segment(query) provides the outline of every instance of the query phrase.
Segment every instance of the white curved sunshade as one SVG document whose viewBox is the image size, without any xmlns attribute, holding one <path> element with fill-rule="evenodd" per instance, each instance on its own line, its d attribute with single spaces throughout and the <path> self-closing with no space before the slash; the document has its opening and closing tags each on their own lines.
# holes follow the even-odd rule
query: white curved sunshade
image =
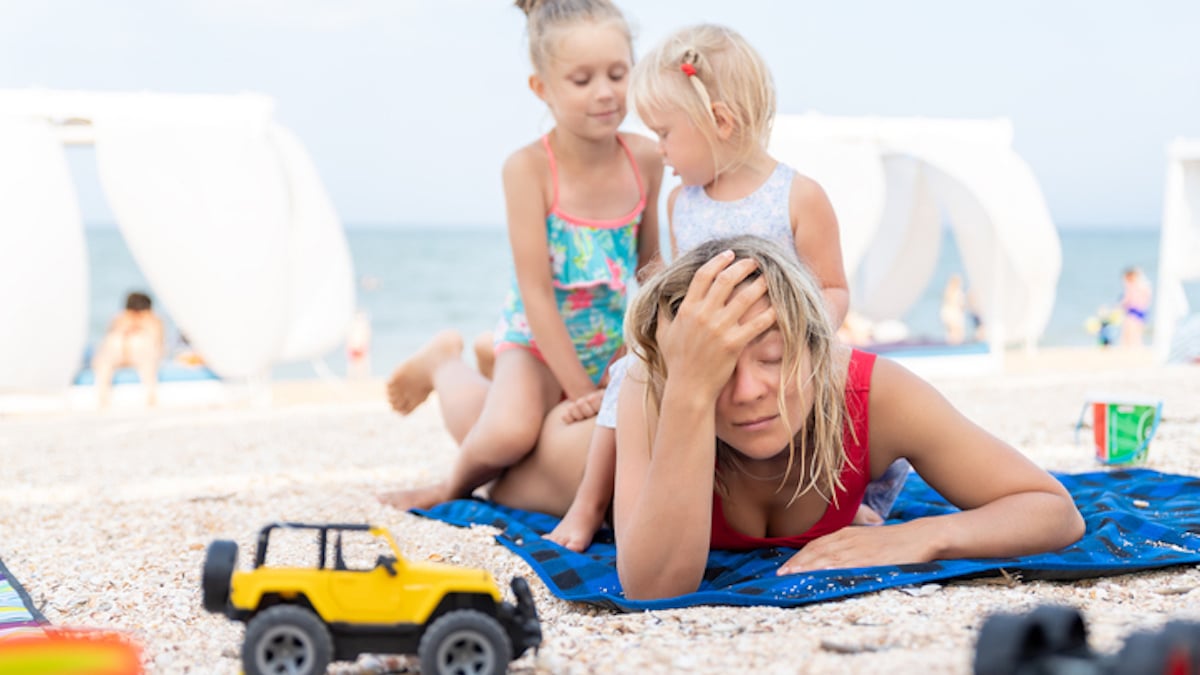
<svg viewBox="0 0 1200 675">
<path fill-rule="evenodd" d="M 268 134 L 270 107 L 253 100 L 248 105 L 223 109 L 218 116 L 191 111 L 185 103 L 166 115 L 160 107 L 149 114 L 98 115 L 93 119 L 98 172 L 113 213 L 135 259 L 167 311 L 216 373 L 227 378 L 265 374 L 281 353 L 288 327 L 288 241 L 289 195 L 274 142 Z"/>
<path fill-rule="evenodd" d="M 312 161 L 300 142 L 284 128 L 274 124 L 269 127 L 270 138 L 278 154 L 288 187 L 290 202 L 287 248 L 288 266 L 287 328 L 279 361 L 291 361 L 312 358 L 329 352 L 343 341 L 355 307 L 354 279 L 349 248 L 341 224 Z"/>
<path fill-rule="evenodd" d="M 911 152 L 929 165 L 931 182 L 939 202 L 946 209 L 968 277 L 968 282 L 977 294 L 985 323 L 1003 326 L 1005 341 L 1036 342 L 1048 323 L 1053 309 L 1061 267 L 1061 244 L 1040 189 L 1028 165 L 1011 148 L 947 142 L 926 144 Z M 999 301 L 1003 313 L 999 325 L 991 315 L 991 297 Z"/>
<path fill-rule="evenodd" d="M 770 146 L 772 156 L 818 182 L 827 193 L 838 218 L 844 266 L 849 277 L 859 265 L 878 229 L 885 203 L 885 176 L 878 145 L 859 139 L 839 139 L 816 137 L 805 126 L 810 118 L 795 116 L 780 116 L 775 120 Z"/>
<path fill-rule="evenodd" d="M 1200 280 L 1200 140 L 1177 139 L 1169 145 L 1158 267 L 1158 277 L 1153 309 L 1154 319 L 1154 349 L 1159 360 L 1166 360 L 1170 355 L 1177 323 L 1191 311 L 1183 282 Z"/>
<path fill-rule="evenodd" d="M 46 122 L 0 118 L 0 227 L 0 315 L 0 389 L 35 389 L 67 387 L 78 370 L 86 344 L 88 307 L 88 269 L 81 218 L 71 177 L 61 144 Z"/>
<path fill-rule="evenodd" d="M 912 305 L 920 299 L 933 275 L 940 254 L 941 232 L 941 217 L 936 200 L 928 183 L 923 163 L 907 155 L 886 155 L 884 161 L 887 199 L 878 226 L 850 283 L 852 309 L 876 320 L 901 319 Z"/>
</svg>

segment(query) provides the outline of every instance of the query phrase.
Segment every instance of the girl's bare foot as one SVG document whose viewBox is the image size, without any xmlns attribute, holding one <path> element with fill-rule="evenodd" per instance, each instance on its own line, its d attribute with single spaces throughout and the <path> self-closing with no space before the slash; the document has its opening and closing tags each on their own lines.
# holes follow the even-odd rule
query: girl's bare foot
<svg viewBox="0 0 1200 675">
<path fill-rule="evenodd" d="M 486 378 L 490 380 L 492 377 L 495 359 L 495 348 L 493 342 L 493 337 L 491 332 L 483 332 L 475 337 L 473 343 L 473 349 L 476 359 L 478 371 Z"/>
<path fill-rule="evenodd" d="M 868 526 L 882 525 L 884 521 L 882 517 L 872 509 L 864 504 L 860 504 L 856 514 L 852 521 L 852 525 L 870 525 Z"/>
<path fill-rule="evenodd" d="M 429 509 L 455 498 L 446 484 L 440 483 L 434 485 L 417 488 L 389 492 L 378 495 L 379 502 L 406 511 L 412 509 Z"/>
<path fill-rule="evenodd" d="M 603 515 L 594 515 L 594 509 L 576 508 L 577 502 L 574 502 L 560 522 L 545 538 L 573 551 L 581 553 L 589 547 L 603 520 Z"/>
<path fill-rule="evenodd" d="M 396 411 L 406 416 L 428 398 L 433 389 L 433 375 L 439 365 L 450 360 L 460 359 L 463 347 L 462 336 L 455 330 L 446 330 L 436 335 L 415 354 L 396 368 L 387 384 L 387 393 L 389 402 Z"/>
</svg>

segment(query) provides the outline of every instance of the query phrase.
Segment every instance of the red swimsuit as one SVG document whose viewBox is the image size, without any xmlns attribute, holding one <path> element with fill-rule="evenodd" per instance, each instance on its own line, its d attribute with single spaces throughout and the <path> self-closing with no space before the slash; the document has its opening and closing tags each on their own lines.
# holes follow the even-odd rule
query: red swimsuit
<svg viewBox="0 0 1200 675">
<path fill-rule="evenodd" d="M 849 525 L 862 501 L 870 476 L 868 444 L 868 409 L 870 382 L 876 354 L 854 350 L 850 358 L 845 391 L 848 416 L 844 430 L 844 443 L 847 459 L 840 477 L 845 488 L 837 493 L 837 507 L 830 503 L 822 517 L 806 532 L 796 535 L 780 537 L 751 537 L 733 529 L 725 519 L 720 495 L 714 492 L 710 549 L 739 550 L 751 550 L 770 547 L 798 548 L 815 539 Z"/>
</svg>

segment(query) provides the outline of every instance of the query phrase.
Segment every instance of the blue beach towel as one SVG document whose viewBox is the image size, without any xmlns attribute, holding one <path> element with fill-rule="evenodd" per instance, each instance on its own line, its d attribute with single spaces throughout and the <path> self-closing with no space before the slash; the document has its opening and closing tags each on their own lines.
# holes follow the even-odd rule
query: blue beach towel
<svg viewBox="0 0 1200 675">
<path fill-rule="evenodd" d="M 792 607 L 896 587 L 997 574 L 1002 570 L 1021 574 L 1024 579 L 1073 580 L 1200 562 L 1200 478 L 1135 469 L 1119 471 L 1055 475 L 1071 493 L 1085 518 L 1088 527 L 1081 541 L 1059 552 L 1016 558 L 955 560 L 916 564 L 833 570 L 777 577 L 773 572 L 795 552 L 791 549 L 767 549 L 749 552 L 714 551 L 710 555 L 704 580 L 698 592 L 661 600 L 637 601 L 624 599 L 615 569 L 615 550 L 611 531 L 603 530 L 584 554 L 574 553 L 541 537 L 559 522 L 554 516 L 512 509 L 476 500 L 457 500 L 418 514 L 460 526 L 479 524 L 500 528 L 497 540 L 527 561 L 556 597 L 624 611 L 715 605 Z M 911 474 L 888 522 L 899 522 L 956 510 L 915 474 Z"/>
</svg>

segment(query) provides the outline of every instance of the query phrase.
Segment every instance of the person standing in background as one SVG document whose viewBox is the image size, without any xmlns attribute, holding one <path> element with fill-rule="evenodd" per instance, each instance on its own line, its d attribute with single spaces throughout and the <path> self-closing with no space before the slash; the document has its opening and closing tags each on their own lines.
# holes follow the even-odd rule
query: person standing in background
<svg viewBox="0 0 1200 675">
<path fill-rule="evenodd" d="M 359 310 L 355 314 L 349 326 L 346 339 L 347 376 L 353 378 L 364 378 L 370 375 L 370 354 L 371 334 L 370 315 L 364 310 Z"/>
<path fill-rule="evenodd" d="M 953 345 L 962 344 L 966 338 L 966 322 L 967 300 L 961 275 L 953 274 L 949 278 L 944 289 L 940 315 L 945 331 L 947 343 Z"/>
<path fill-rule="evenodd" d="M 1140 267 L 1132 266 L 1125 269 L 1123 273 L 1124 290 L 1120 302 L 1124 315 L 1121 322 L 1120 346 L 1125 347 L 1139 347 L 1143 345 L 1145 323 L 1152 299 L 1152 289 Z"/>
</svg>

